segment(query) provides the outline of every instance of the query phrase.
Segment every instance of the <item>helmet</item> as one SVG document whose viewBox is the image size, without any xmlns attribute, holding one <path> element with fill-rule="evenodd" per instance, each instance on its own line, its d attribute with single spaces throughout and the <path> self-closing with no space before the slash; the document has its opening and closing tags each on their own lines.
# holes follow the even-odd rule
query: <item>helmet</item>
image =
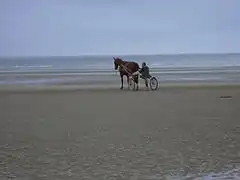
<svg viewBox="0 0 240 180">
<path fill-rule="evenodd" d="M 146 66 L 146 63 L 144 61 L 142 64 L 142 67 Z"/>
</svg>

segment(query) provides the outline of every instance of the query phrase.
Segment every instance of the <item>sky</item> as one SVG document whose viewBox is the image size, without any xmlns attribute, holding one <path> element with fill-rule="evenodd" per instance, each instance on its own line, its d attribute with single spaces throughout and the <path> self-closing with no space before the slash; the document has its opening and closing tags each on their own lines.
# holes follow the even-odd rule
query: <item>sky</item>
<svg viewBox="0 0 240 180">
<path fill-rule="evenodd" d="M 0 0 L 0 56 L 67 56 L 99 54 L 103 55 L 110 54 L 120 55 L 125 54 L 167 54 L 190 53 L 240 53 L 240 0 Z"/>
</svg>

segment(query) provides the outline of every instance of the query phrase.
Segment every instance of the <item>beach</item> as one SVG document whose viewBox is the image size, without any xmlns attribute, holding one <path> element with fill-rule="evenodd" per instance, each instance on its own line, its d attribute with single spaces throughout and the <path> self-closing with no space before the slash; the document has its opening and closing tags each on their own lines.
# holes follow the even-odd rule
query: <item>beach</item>
<svg viewBox="0 0 240 180">
<path fill-rule="evenodd" d="M 10 178 L 19 180 L 36 179 L 86 179 L 93 180 L 110 179 L 143 180 L 150 179 L 155 180 L 164 179 L 186 179 L 190 177 L 194 179 L 208 177 L 218 179 L 227 175 L 209 175 L 209 173 L 218 173 L 231 171 L 230 176 L 239 179 L 240 151 L 240 113 L 239 109 L 240 97 L 240 86 L 203 86 L 199 87 L 181 86 L 164 86 L 153 92 L 142 89 L 136 92 L 125 90 L 121 91 L 118 84 L 115 88 L 96 89 L 63 89 L 59 87 L 50 89 L 34 89 L 26 88 L 21 90 L 14 88 L 12 90 L 1 88 L 0 95 L 0 163 L 0 180 Z"/>
</svg>

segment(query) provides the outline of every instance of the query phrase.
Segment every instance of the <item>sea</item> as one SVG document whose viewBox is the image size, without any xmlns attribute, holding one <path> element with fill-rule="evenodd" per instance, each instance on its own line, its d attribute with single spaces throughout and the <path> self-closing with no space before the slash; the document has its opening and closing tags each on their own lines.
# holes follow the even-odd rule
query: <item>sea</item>
<svg viewBox="0 0 240 180">
<path fill-rule="evenodd" d="M 116 85 L 120 83 L 119 74 L 114 69 L 113 56 L 103 55 L 99 56 L 95 55 L 89 55 L 85 56 L 71 56 L 25 57 L 0 57 L 0 85 L 14 85 L 18 84 L 25 85 L 49 85 L 53 84 L 78 85 L 96 84 L 101 85 L 113 84 Z M 153 74 L 162 84 L 177 83 L 209 83 L 232 84 L 240 84 L 240 54 L 235 54 L 187 54 L 165 55 L 131 55 L 121 56 L 121 59 L 138 62 L 140 66 L 143 61 L 149 65 L 152 76 Z"/>
</svg>

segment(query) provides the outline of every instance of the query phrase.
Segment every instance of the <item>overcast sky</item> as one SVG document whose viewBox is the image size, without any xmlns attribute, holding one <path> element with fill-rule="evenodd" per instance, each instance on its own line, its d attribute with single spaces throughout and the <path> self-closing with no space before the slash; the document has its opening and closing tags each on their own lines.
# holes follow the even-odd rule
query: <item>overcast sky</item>
<svg viewBox="0 0 240 180">
<path fill-rule="evenodd" d="M 69 55 L 94 54 L 127 54 L 194 53 L 240 52 L 240 0 L 0 0 L 0 55 L 4 56 L 9 55 Z"/>
</svg>

